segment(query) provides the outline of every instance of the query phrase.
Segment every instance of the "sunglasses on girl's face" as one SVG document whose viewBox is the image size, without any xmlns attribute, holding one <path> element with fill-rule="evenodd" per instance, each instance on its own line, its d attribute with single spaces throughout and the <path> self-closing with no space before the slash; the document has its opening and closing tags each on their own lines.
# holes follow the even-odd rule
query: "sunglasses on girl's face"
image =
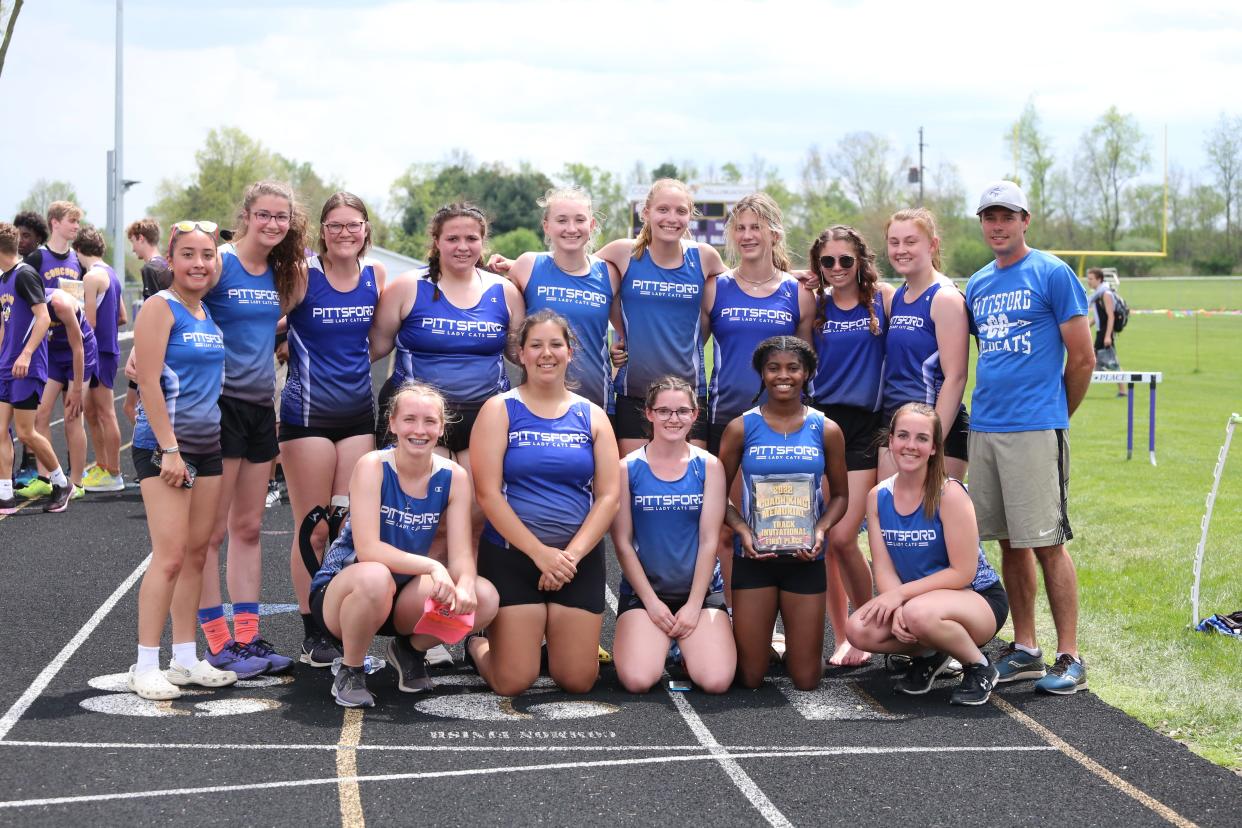
<svg viewBox="0 0 1242 828">
<path fill-rule="evenodd" d="M 855 264 L 856 258 L 849 255 L 843 255 L 839 257 L 835 257 L 831 255 L 824 255 L 819 258 L 819 263 L 822 269 L 827 270 L 835 269 L 839 260 L 839 265 L 841 269 L 849 269 Z"/>
</svg>

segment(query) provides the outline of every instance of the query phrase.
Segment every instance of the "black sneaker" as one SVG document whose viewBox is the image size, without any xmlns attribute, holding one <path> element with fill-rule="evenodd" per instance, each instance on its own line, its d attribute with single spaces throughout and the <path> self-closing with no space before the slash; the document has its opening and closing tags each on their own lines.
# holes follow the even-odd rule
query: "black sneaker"
<svg viewBox="0 0 1242 828">
<path fill-rule="evenodd" d="M 330 667 L 335 659 L 341 658 L 342 654 L 339 644 L 329 635 L 321 633 L 304 638 L 299 656 L 299 662 L 318 668 Z"/>
<path fill-rule="evenodd" d="M 392 663 L 398 674 L 398 687 L 402 692 L 411 693 L 424 692 L 433 689 L 434 684 L 427 671 L 425 656 L 425 652 L 415 649 L 404 635 L 390 639 L 386 652 L 388 660 Z"/>
<path fill-rule="evenodd" d="M 72 483 L 66 486 L 59 486 L 53 485 L 50 500 L 43 508 L 44 513 L 58 513 L 66 511 L 69 501 L 73 495 L 74 487 Z"/>
<path fill-rule="evenodd" d="M 342 664 L 336 675 L 330 692 L 338 705 L 349 708 L 364 707 L 373 707 L 375 703 L 374 697 L 366 686 L 366 675 L 363 668 L 346 666 Z"/>
<path fill-rule="evenodd" d="M 17 510 L 16 498 L 12 497 L 7 498 L 0 498 L 0 515 L 7 515 L 15 513 Z"/>
<path fill-rule="evenodd" d="M 984 664 L 971 664 L 963 667 L 961 684 L 952 693 L 950 703 L 957 705 L 966 705 L 975 706 L 984 704 L 989 700 L 991 692 L 996 685 L 999 677 L 999 671 L 995 666 L 988 662 Z"/>
<path fill-rule="evenodd" d="M 903 674 L 896 679 L 893 686 L 895 691 L 908 695 L 921 695 L 927 693 L 931 688 L 936 678 L 947 670 L 951 657 L 947 653 L 935 652 L 927 656 L 920 656 L 912 658 L 910 666 Z"/>
<path fill-rule="evenodd" d="M 485 632 L 472 632 L 466 636 L 463 641 L 464 663 L 468 669 L 477 674 L 479 673 L 477 665 L 470 651 L 470 643 L 473 638 L 486 638 Z"/>
</svg>

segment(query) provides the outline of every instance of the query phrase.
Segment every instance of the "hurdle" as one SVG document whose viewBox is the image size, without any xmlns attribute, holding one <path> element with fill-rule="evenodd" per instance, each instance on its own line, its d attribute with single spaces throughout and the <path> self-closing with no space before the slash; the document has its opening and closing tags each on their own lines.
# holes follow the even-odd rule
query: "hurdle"
<svg viewBox="0 0 1242 828">
<path fill-rule="evenodd" d="M 1193 568 L 1193 581 L 1191 591 L 1191 607 L 1192 613 L 1190 625 L 1192 629 L 1199 623 L 1199 601 L 1202 563 L 1204 558 L 1206 542 L 1214 506 L 1235 426 L 1242 421 L 1242 415 L 1234 412 L 1227 421 L 1225 439 L 1214 468 L 1213 481 L 1206 499 L 1205 512 L 1201 522 L 1201 535 L 1196 550 Z"/>
<path fill-rule="evenodd" d="M 1098 371 L 1094 371 L 1091 379 L 1091 383 L 1126 383 L 1128 391 L 1127 396 L 1127 443 L 1126 460 L 1132 459 L 1134 436 L 1134 400 L 1136 383 L 1146 383 L 1149 389 L 1149 409 L 1148 442 L 1149 458 L 1152 465 L 1157 465 L 1156 454 L 1155 429 L 1156 425 L 1157 384 L 1162 383 L 1162 372 Z"/>
</svg>

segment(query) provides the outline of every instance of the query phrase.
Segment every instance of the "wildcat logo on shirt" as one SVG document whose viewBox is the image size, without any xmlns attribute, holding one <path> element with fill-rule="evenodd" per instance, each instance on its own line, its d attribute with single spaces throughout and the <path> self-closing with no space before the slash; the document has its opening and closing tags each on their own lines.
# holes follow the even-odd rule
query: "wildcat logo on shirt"
<svg viewBox="0 0 1242 828">
<path fill-rule="evenodd" d="M 385 524 L 403 530 L 437 526 L 440 516 L 438 512 L 429 512 L 419 513 L 409 512 L 391 506 L 381 505 L 380 510 L 381 521 Z"/>
<path fill-rule="evenodd" d="M 11 309 L 14 299 L 13 294 L 4 294 L 0 296 L 0 324 L 8 323 L 11 313 Z"/>
<path fill-rule="evenodd" d="M 561 433 L 522 429 L 509 432 L 508 441 L 510 447 L 544 447 L 555 446 L 565 448 L 575 448 L 584 446 L 591 441 L 590 435 L 583 433 Z"/>
<path fill-rule="evenodd" d="M 1010 317 L 1011 313 L 1031 310 L 1032 304 L 1032 293 L 1030 289 L 1025 288 L 979 297 L 972 302 L 971 309 L 979 336 L 979 357 L 992 353 L 1004 352 L 1026 355 L 1032 354 L 1031 330 L 1026 330 L 1033 322 L 1019 316 Z"/>
</svg>

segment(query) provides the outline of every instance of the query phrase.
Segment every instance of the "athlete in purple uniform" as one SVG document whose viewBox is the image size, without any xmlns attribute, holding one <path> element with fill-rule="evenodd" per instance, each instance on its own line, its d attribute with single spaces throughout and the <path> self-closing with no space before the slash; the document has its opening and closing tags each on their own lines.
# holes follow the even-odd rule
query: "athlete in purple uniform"
<svg viewBox="0 0 1242 828">
<path fill-rule="evenodd" d="M 95 453 L 95 464 L 83 477 L 83 487 L 89 492 L 111 492 L 124 490 L 119 457 L 121 438 L 112 391 L 117 374 L 119 359 L 119 326 L 127 323 L 121 282 L 112 268 L 103 262 L 105 247 L 103 236 L 93 227 L 83 227 L 74 243 L 74 249 L 86 272 L 83 279 L 83 314 L 94 333 L 97 351 L 96 369 L 90 378 L 84 406 L 86 419 Z"/>
<path fill-rule="evenodd" d="M 18 230 L 12 225 L 0 222 L 0 436 L 0 468 L 11 469 L 13 461 L 12 445 L 7 436 L 8 425 L 12 422 L 17 435 L 51 471 L 52 498 L 44 510 L 58 512 L 66 508 L 72 489 L 51 445 L 35 428 L 35 413 L 46 378 L 46 334 L 50 321 L 42 282 L 37 271 L 22 262 L 18 255 Z M 12 481 L 7 473 L 0 475 L 0 514 L 9 514 L 16 510 Z"/>
<path fill-rule="evenodd" d="M 160 227 L 155 219 L 147 217 L 131 223 L 126 230 L 126 235 L 134 255 L 142 262 L 141 275 L 143 301 L 169 285 L 171 276 L 167 261 L 159 251 Z M 130 380 L 123 406 L 123 410 L 132 423 L 136 417 L 137 403 L 137 384 Z"/>
<path fill-rule="evenodd" d="M 85 318 L 81 302 L 71 290 L 80 289 L 81 283 L 64 278 L 65 289 L 44 286 L 51 322 L 48 338 L 47 379 L 36 415 L 36 427 L 50 442 L 51 438 L 51 417 L 57 402 L 64 396 L 64 431 L 69 450 L 70 462 L 69 478 L 74 487 L 72 498 L 77 499 L 85 495 L 80 483 L 84 469 L 87 446 L 82 414 L 87 382 L 94 373 L 97 363 L 97 349 L 94 334 Z M 20 493 L 27 497 L 43 495 L 42 490 L 30 494 L 30 489 L 46 485 L 46 493 L 50 493 L 50 484 L 46 476 L 46 470 L 40 463 L 40 477 Z"/>
</svg>

